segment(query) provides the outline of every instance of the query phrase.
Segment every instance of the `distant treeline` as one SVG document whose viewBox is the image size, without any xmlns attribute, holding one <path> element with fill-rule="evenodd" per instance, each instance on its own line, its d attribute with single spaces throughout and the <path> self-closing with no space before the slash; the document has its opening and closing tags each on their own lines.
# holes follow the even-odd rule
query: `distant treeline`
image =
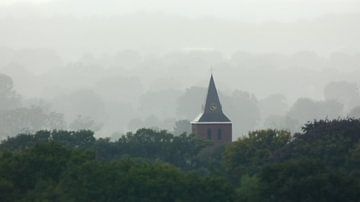
<svg viewBox="0 0 360 202">
<path fill-rule="evenodd" d="M 340 119 L 338 120 L 322 120 L 309 123 L 303 127 L 303 132 L 294 134 L 281 130 L 262 130 L 254 131 L 227 146 L 216 146 L 205 140 L 198 139 L 193 135 L 174 135 L 168 132 L 148 129 L 141 129 L 134 133 L 128 133 L 115 141 L 105 138 L 95 138 L 93 131 L 40 131 L 33 134 L 20 134 L 2 141 L 0 145 L 0 201 L 147 201 L 297 201 L 360 201 L 360 119 Z"/>
<path fill-rule="evenodd" d="M 233 123 L 233 135 L 237 138 L 246 134 L 250 131 L 263 128 L 284 129 L 297 133 L 307 121 L 317 119 L 335 119 L 341 117 L 360 118 L 360 93 L 356 75 L 360 75 L 360 62 L 354 62 L 354 71 L 348 71 L 349 65 L 335 60 L 337 57 L 341 61 L 353 61 L 350 56 L 339 55 L 327 62 L 322 71 L 312 69 L 316 64 L 299 67 L 297 61 L 301 63 L 316 56 L 306 52 L 295 57 L 295 63 L 280 65 L 271 63 L 273 56 L 259 57 L 246 54 L 234 55 L 233 62 L 221 59 L 217 62 L 209 62 L 216 58 L 216 52 L 187 52 L 144 60 L 137 66 L 123 66 L 118 62 L 128 59 L 134 60 L 130 64 L 139 63 L 141 56 L 130 51 L 111 58 L 104 58 L 96 62 L 90 59 L 83 59 L 71 64 L 49 70 L 46 74 L 35 75 L 27 64 L 20 66 L 16 65 L 20 58 L 14 56 L 14 61 L 4 69 L 0 66 L 0 139 L 21 133 L 55 129 L 70 130 L 89 129 L 102 136 L 110 136 L 116 139 L 127 131 L 135 131 L 141 128 L 152 128 L 165 129 L 175 134 L 191 131 L 190 121 L 199 115 L 207 91 L 208 77 L 203 73 L 208 71 L 209 66 L 220 63 L 225 66 L 214 65 L 221 70 L 220 76 L 215 76 L 223 109 Z M 205 63 L 201 65 L 192 60 L 196 58 Z M 118 61 L 109 66 L 104 61 Z M 8 58 L 7 54 L 2 56 L 0 47 L 0 58 Z M 335 65 L 331 69 L 328 65 Z M 335 67 L 342 68 L 335 71 Z M 134 54 L 139 56 L 129 57 Z M 246 61 L 252 61 L 249 65 Z"/>
</svg>

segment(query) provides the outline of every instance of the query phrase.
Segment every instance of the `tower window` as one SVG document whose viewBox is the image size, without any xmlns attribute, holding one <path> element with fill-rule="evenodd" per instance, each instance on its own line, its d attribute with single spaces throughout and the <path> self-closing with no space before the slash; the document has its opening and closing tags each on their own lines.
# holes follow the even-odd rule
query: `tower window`
<svg viewBox="0 0 360 202">
<path fill-rule="evenodd" d="M 211 130 L 212 129 L 208 128 L 207 133 L 208 139 L 211 140 L 212 138 Z"/>
<path fill-rule="evenodd" d="M 217 139 L 220 140 L 222 139 L 222 130 L 219 128 L 217 132 L 218 132 L 217 135 Z"/>
</svg>

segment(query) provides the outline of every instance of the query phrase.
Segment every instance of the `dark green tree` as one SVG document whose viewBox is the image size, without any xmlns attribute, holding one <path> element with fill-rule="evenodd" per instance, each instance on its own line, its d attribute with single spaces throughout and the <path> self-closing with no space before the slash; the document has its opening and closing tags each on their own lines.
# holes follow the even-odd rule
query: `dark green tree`
<svg viewBox="0 0 360 202">
<path fill-rule="evenodd" d="M 225 167 L 229 173 L 231 179 L 235 181 L 239 181 L 242 175 L 247 174 L 253 174 L 257 172 L 264 166 L 270 163 L 270 159 L 275 152 L 290 142 L 291 136 L 289 132 L 280 130 L 272 130 L 262 130 L 251 132 L 246 136 L 237 140 L 226 149 L 224 159 Z"/>
</svg>

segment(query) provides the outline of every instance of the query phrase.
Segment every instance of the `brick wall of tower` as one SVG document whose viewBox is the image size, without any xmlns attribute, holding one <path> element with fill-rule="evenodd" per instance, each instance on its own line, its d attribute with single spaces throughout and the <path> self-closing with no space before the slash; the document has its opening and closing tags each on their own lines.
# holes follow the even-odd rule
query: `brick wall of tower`
<svg viewBox="0 0 360 202">
<path fill-rule="evenodd" d="M 223 144 L 231 143 L 232 141 L 232 124 L 227 124 L 217 123 L 211 124 L 213 123 L 205 124 L 192 123 L 192 132 L 201 138 L 210 140 L 216 143 Z"/>
</svg>

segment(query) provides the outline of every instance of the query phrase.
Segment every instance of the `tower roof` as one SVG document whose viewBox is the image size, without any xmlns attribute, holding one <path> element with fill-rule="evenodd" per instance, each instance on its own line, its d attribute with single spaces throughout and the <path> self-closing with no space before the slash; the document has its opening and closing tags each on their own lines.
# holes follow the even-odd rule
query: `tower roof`
<svg viewBox="0 0 360 202">
<path fill-rule="evenodd" d="M 231 122 L 229 118 L 223 113 L 222 108 L 220 101 L 215 84 L 214 79 L 212 74 L 210 80 L 209 84 L 206 99 L 204 111 L 192 122 Z"/>
</svg>

